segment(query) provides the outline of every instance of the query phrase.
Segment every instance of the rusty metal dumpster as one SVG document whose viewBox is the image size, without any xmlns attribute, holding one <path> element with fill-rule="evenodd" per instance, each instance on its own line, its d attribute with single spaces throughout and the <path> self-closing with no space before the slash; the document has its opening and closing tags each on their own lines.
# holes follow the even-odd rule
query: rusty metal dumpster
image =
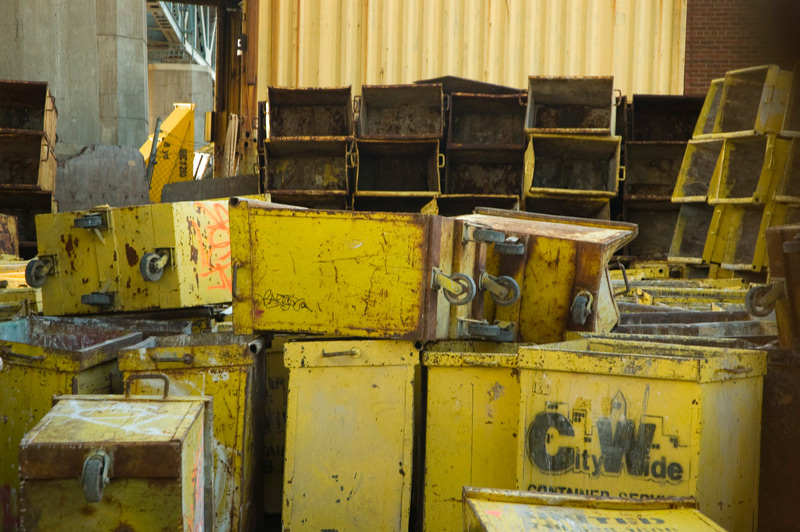
<svg viewBox="0 0 800 532">
<path fill-rule="evenodd" d="M 378 341 L 335 340 L 286 343 L 284 362 L 289 369 L 289 390 L 287 416 L 285 477 L 283 495 L 283 530 L 294 532 L 329 530 L 403 532 L 408 530 L 411 492 L 415 394 L 418 384 L 419 346 L 411 342 L 382 340 Z"/>
<path fill-rule="evenodd" d="M 460 495 L 464 485 L 511 489 L 515 486 L 517 437 L 520 395 L 519 390 L 519 372 L 517 368 L 517 344 L 482 342 L 454 342 L 446 341 L 428 345 L 423 352 L 423 363 L 427 373 L 423 529 L 432 532 L 460 531 L 461 510 Z"/>
<path fill-rule="evenodd" d="M 529 532 L 545 530 L 558 530 L 579 532 L 620 532 L 624 531 L 651 532 L 671 531 L 720 532 L 725 531 L 696 509 L 696 500 L 692 498 L 674 498 L 667 500 L 636 500 L 595 497 L 589 494 L 579 495 L 547 494 L 465 487 L 463 494 L 464 532 Z"/>
<path fill-rule="evenodd" d="M 757 515 L 760 422 L 763 375 L 766 370 L 766 353 L 761 351 L 629 342 L 593 338 L 539 346 L 520 347 L 521 392 L 525 402 L 521 406 L 518 453 L 517 488 L 533 491 L 590 494 L 634 499 L 691 496 L 698 499 L 700 510 L 730 531 L 755 531 Z"/>
<path fill-rule="evenodd" d="M 705 138 L 711 135 L 714 130 L 714 126 L 716 122 L 722 95 L 722 91 L 725 80 L 724 78 L 719 78 L 711 81 L 693 133 L 691 138 Z"/>
<path fill-rule="evenodd" d="M 7 188 L 27 189 L 29 191 L 50 191 L 54 189 L 57 162 L 52 148 L 43 133 L 26 131 L 10 133 L 6 130 L 0 130 L 0 190 Z"/>
<path fill-rule="evenodd" d="M 616 116 L 613 83 L 613 77 L 592 76 L 580 77 L 560 77 L 530 76 L 528 86 L 528 103 L 525 126 L 525 130 L 530 133 L 555 133 L 577 135 L 612 135 L 615 131 Z"/>
<path fill-rule="evenodd" d="M 708 198 L 708 192 L 714 178 L 718 174 L 719 161 L 724 143 L 721 139 L 700 140 L 692 139 L 687 146 L 675 187 L 672 197 L 672 201 L 681 203 L 706 202 Z"/>
<path fill-rule="evenodd" d="M 230 242 L 227 201 L 199 201 L 116 208 L 98 208 L 86 211 L 37 216 L 38 259 L 29 264 L 26 275 L 29 286 L 42 287 L 45 313 L 49 315 L 80 314 L 158 309 L 172 309 L 226 303 L 231 301 Z"/>
<path fill-rule="evenodd" d="M 779 138 L 774 135 L 725 138 L 716 173 L 709 190 L 708 199 L 709 204 L 746 204 L 765 203 L 774 197 L 779 180 L 785 176 L 787 171 L 786 166 L 792 141 Z"/>
<path fill-rule="evenodd" d="M 715 208 L 704 203 L 685 203 L 681 205 L 673 235 L 668 257 L 670 263 L 703 264 L 704 256 L 708 234 L 714 215 Z"/>
<path fill-rule="evenodd" d="M 411 85 L 382 85 L 362 86 L 361 95 L 355 98 L 354 106 L 356 114 L 357 128 L 357 138 L 362 139 L 386 140 L 421 139 L 441 139 L 443 132 L 443 97 L 441 84 L 415 84 Z"/>
<path fill-rule="evenodd" d="M 107 325 L 103 327 L 94 322 L 88 324 L 79 319 L 29 317 L 17 320 L 0 323 L 0 410 L 3 422 L 0 426 L 0 522 L 5 532 L 15 532 L 19 525 L 19 508 L 18 445 L 22 437 L 50 410 L 52 395 L 72 393 L 76 394 L 111 393 L 115 379 L 114 374 L 118 373 L 116 355 L 118 349 L 141 340 L 143 334 Z"/>
<path fill-rule="evenodd" d="M 214 486 L 214 503 L 215 531 L 220 532 L 251 532 L 259 528 L 261 493 L 261 475 L 257 467 L 260 462 L 263 429 L 264 387 L 266 380 L 264 369 L 264 338 L 236 336 L 229 333 L 212 333 L 181 336 L 151 338 L 119 352 L 119 368 L 125 378 L 138 377 L 152 373 L 164 374 L 171 380 L 171 394 L 182 396 L 204 395 L 214 398 L 213 462 Z M 155 393 L 152 381 L 137 380 L 132 388 L 139 393 Z"/>
<path fill-rule="evenodd" d="M 319 88 L 268 87 L 269 115 L 269 140 L 284 139 L 314 139 L 343 140 L 354 135 L 354 126 L 351 99 L 351 87 Z"/>
<path fill-rule="evenodd" d="M 82 396 L 71 395 L 56 397 L 54 407 L 19 443 L 23 530 L 34 532 L 157 530 L 177 532 L 214 530 L 211 511 L 213 481 L 207 460 L 211 445 L 211 403 L 208 398 L 198 397 L 184 398 L 162 397 L 90 395 Z"/>
</svg>

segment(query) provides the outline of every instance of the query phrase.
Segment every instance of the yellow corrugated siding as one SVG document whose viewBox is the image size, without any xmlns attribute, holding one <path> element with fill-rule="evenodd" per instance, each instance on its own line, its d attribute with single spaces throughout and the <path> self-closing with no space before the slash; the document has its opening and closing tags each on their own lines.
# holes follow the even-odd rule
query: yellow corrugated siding
<svg viewBox="0 0 800 532">
<path fill-rule="evenodd" d="M 357 93 L 362 84 L 393 84 L 446 75 L 453 75 L 525 89 L 528 75 L 614 75 L 616 87 L 624 93 L 682 94 L 683 86 L 687 0 L 260 0 L 261 40 L 259 44 L 259 100 L 266 99 L 266 86 L 352 86 Z"/>
</svg>

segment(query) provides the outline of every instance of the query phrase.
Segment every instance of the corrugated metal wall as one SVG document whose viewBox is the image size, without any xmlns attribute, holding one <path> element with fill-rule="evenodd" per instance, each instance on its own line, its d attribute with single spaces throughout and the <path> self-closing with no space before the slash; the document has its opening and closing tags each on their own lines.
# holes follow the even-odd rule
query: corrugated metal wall
<svg viewBox="0 0 800 532">
<path fill-rule="evenodd" d="M 626 94 L 641 93 L 682 94 L 683 86 L 687 0 L 260 0 L 259 78 L 258 99 L 266 99 L 266 86 L 352 86 L 357 93 L 362 84 L 400 84 L 448 74 L 522 88 L 527 86 L 527 75 L 614 75 L 616 87 Z"/>
</svg>

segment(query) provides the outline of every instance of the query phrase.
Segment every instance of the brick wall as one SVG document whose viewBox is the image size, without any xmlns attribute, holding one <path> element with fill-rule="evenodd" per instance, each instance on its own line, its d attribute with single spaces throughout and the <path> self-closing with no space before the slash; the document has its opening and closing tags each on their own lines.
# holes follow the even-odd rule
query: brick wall
<svg viewBox="0 0 800 532">
<path fill-rule="evenodd" d="M 800 0 L 688 0 L 684 93 L 688 95 L 704 95 L 712 79 L 724 77 L 725 71 L 764 64 L 777 64 L 790 70 L 796 61 L 800 61 Z"/>
</svg>

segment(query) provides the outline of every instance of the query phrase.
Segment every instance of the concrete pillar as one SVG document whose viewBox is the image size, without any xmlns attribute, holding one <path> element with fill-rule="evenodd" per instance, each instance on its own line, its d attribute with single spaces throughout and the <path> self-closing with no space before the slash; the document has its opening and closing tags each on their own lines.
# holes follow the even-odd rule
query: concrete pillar
<svg viewBox="0 0 800 532">
<path fill-rule="evenodd" d="M 159 117 L 163 120 L 172 112 L 174 103 L 195 103 L 195 148 L 205 145 L 204 136 L 205 113 L 214 109 L 213 91 L 213 83 L 210 69 L 199 65 L 179 64 L 164 64 L 150 64 L 148 76 L 149 108 L 149 130 L 151 134 L 156 122 Z"/>
<path fill-rule="evenodd" d="M 145 4 L 142 0 L 96 0 L 97 37 L 98 55 L 100 144 L 118 145 L 139 147 L 146 141 L 148 112 L 147 91 L 147 56 Z"/>
</svg>

